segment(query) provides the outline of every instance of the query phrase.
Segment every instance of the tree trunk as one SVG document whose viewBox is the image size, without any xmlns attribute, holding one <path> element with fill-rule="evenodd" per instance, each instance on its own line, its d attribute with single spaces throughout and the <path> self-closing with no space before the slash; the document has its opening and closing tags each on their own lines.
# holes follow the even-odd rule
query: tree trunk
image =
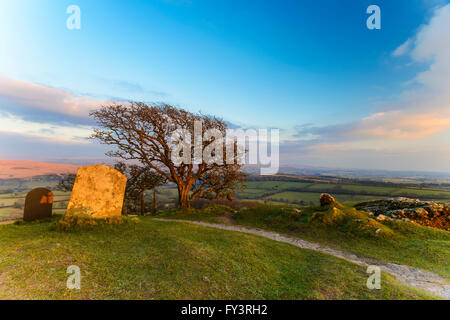
<svg viewBox="0 0 450 320">
<path fill-rule="evenodd" d="M 152 208 L 153 214 L 156 214 L 157 201 L 156 200 L 156 188 L 153 188 L 153 203 Z"/>
<path fill-rule="evenodd" d="M 190 188 L 189 188 L 185 186 L 182 186 L 178 188 L 179 198 L 178 200 L 179 208 L 186 209 L 190 207 L 190 203 L 189 194 Z"/>
<path fill-rule="evenodd" d="M 145 203 L 144 202 L 144 191 L 142 191 L 140 197 L 140 202 L 141 212 L 141 216 L 144 216 L 145 212 L 144 207 Z"/>
<path fill-rule="evenodd" d="M 123 215 L 127 216 L 128 214 L 128 206 L 129 200 L 127 199 L 125 199 L 123 206 L 122 213 L 123 211 Z"/>
</svg>

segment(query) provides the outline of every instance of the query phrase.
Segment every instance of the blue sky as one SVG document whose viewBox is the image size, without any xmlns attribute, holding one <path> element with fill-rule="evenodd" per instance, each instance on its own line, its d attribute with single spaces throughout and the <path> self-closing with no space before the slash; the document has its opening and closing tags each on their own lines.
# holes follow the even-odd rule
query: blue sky
<svg viewBox="0 0 450 320">
<path fill-rule="evenodd" d="M 447 22 L 448 1 L 430 0 L 362 1 L 346 0 L 290 1 L 201 1 L 191 0 L 117 1 L 85 0 L 59 1 L 54 0 L 0 1 L 0 78 L 0 86 L 0 112 L 12 128 L 0 128 L 0 157 L 42 159 L 102 157 L 104 149 L 83 141 L 84 132 L 92 126 L 84 110 L 105 101 L 130 100 L 168 102 L 191 110 L 213 114 L 244 127 L 281 128 L 283 140 L 281 162 L 286 164 L 387 169 L 406 169 L 450 171 L 449 104 L 445 92 L 450 90 L 448 81 L 436 83 L 440 75 L 429 71 L 439 66 L 446 68 L 449 36 L 435 42 L 436 37 L 450 33 Z M 382 30 L 369 30 L 366 26 L 366 7 L 375 3 L 381 8 Z M 73 3 L 81 8 L 81 30 L 66 29 L 66 8 Z M 424 158 L 424 152 L 438 152 L 440 160 Z M 426 52 L 430 42 L 434 52 Z M 410 43 L 395 51 L 410 38 Z M 403 121 L 405 114 L 412 119 Z"/>
</svg>

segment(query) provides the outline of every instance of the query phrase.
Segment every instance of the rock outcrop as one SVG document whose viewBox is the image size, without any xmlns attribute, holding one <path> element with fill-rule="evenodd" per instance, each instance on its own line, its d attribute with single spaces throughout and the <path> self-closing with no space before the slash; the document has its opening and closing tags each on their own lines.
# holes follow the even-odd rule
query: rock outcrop
<svg viewBox="0 0 450 320">
<path fill-rule="evenodd" d="M 383 200 L 379 200 L 360 203 L 355 206 L 356 209 L 366 211 L 377 217 L 381 216 L 385 216 L 395 220 L 411 221 L 426 226 L 438 228 L 445 230 L 450 231 L 450 204 L 446 204 L 430 201 L 421 201 L 418 199 L 411 199 L 401 197 L 403 198 L 398 198 Z"/>
<path fill-rule="evenodd" d="M 321 194 L 320 197 L 320 204 L 322 207 L 327 206 L 332 206 L 337 203 L 334 197 L 333 197 L 329 194 Z"/>
</svg>

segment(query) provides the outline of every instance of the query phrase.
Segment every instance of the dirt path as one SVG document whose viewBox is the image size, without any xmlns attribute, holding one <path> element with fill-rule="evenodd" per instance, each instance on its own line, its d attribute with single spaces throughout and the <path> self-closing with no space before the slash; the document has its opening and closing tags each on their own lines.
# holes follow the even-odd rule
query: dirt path
<svg viewBox="0 0 450 320">
<path fill-rule="evenodd" d="M 373 265 L 374 263 L 350 253 L 322 246 L 322 245 L 296 238 L 284 236 L 277 233 L 268 231 L 248 228 L 239 226 L 218 224 L 185 220 L 163 219 L 156 218 L 153 220 L 168 222 L 181 222 L 194 224 L 219 229 L 239 232 L 257 235 L 280 242 L 288 243 L 304 249 L 308 249 L 323 252 L 354 263 L 363 266 Z M 383 265 L 379 265 L 382 270 L 391 274 L 399 281 L 405 284 L 422 290 L 446 299 L 450 299 L 450 282 L 441 276 L 427 271 L 399 264 L 388 263 Z"/>
</svg>

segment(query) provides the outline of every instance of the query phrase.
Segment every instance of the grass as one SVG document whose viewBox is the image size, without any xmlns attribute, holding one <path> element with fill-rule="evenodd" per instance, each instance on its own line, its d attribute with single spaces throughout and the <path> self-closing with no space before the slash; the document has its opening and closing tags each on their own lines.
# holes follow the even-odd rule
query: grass
<svg viewBox="0 0 450 320">
<path fill-rule="evenodd" d="M 300 201 L 301 200 L 308 204 L 313 203 L 318 206 L 319 204 L 320 193 L 308 192 L 299 192 L 287 191 L 285 192 L 281 192 L 271 196 L 266 197 L 265 199 L 270 200 L 282 202 Z M 361 202 L 371 200 L 378 200 L 384 197 L 377 196 L 359 195 L 355 195 L 339 194 L 335 196 L 336 200 L 343 203 L 350 202 Z"/>
<path fill-rule="evenodd" d="M 336 214 L 331 208 L 324 209 L 317 207 L 302 208 L 301 213 L 297 212 L 292 206 L 280 205 L 262 205 L 233 213 L 217 213 L 197 211 L 191 214 L 176 213 L 169 211 L 161 216 L 179 219 L 198 220 L 216 223 L 228 223 L 269 230 L 312 241 L 334 248 L 348 251 L 372 259 L 376 262 L 389 262 L 407 265 L 437 273 L 450 280 L 450 232 L 426 227 L 406 222 L 394 221 L 379 223 L 365 213 L 344 205 Z"/>
<path fill-rule="evenodd" d="M 383 273 L 381 290 L 370 290 L 366 288 L 367 275 L 364 268 L 329 255 L 303 249 L 251 235 L 180 223 L 171 223 L 155 221 L 150 218 L 140 218 L 138 223 L 114 226 L 106 226 L 74 232 L 51 231 L 51 222 L 0 226 L 0 299 L 428 299 L 434 297 L 403 285 Z M 67 268 L 72 265 L 80 266 L 82 275 L 81 291 L 66 290 Z"/>
</svg>

